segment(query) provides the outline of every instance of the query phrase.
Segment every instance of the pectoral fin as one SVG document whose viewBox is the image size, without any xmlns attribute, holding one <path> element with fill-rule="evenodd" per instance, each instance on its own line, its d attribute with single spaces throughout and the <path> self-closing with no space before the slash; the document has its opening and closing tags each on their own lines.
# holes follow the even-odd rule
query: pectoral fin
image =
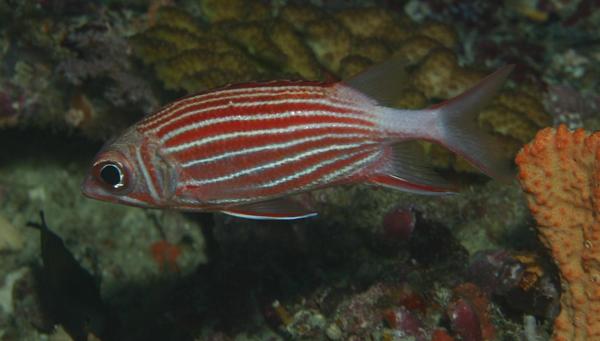
<svg viewBox="0 0 600 341">
<path fill-rule="evenodd" d="M 242 218 L 253 219 L 276 220 L 292 220 L 306 218 L 316 216 L 317 212 L 290 198 L 278 198 L 270 200 L 246 204 L 232 207 L 222 211 L 223 213 Z"/>
</svg>

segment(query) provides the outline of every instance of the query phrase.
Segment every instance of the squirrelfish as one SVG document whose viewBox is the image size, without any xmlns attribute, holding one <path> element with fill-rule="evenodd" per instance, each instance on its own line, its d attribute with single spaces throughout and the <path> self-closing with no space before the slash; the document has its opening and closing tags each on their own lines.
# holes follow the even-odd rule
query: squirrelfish
<svg viewBox="0 0 600 341">
<path fill-rule="evenodd" d="M 361 182 L 424 194 L 441 194 L 453 192 L 453 188 L 432 169 L 409 141 L 426 140 L 438 143 L 457 153 L 489 176 L 504 178 L 510 176 L 509 164 L 502 159 L 492 137 L 478 131 L 476 114 L 496 93 L 512 70 L 512 65 L 501 68 L 464 93 L 437 106 L 421 110 L 398 109 L 389 105 L 407 78 L 401 76 L 405 66 L 400 59 L 392 59 L 345 81 L 332 83 L 322 83 L 306 81 L 279 81 L 237 84 L 182 98 L 165 106 L 132 126 L 98 153 L 82 186 L 83 193 L 91 198 L 135 206 L 203 211 L 219 211 L 241 217 L 263 219 L 292 219 L 308 217 L 317 213 L 305 203 L 295 200 L 294 195 L 330 186 Z"/>
</svg>

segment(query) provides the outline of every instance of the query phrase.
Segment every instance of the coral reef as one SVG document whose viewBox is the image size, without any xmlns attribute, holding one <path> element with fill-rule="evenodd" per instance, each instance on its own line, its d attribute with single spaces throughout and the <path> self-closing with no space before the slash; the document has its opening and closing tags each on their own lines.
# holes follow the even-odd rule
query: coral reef
<svg viewBox="0 0 600 341">
<path fill-rule="evenodd" d="M 509 252 L 505 250 L 488 250 L 475 253 L 471 258 L 467 277 L 487 294 L 492 295 L 514 310 L 554 320 L 560 309 L 560 290 L 556 272 L 547 262 L 543 261 L 541 255 L 530 252 Z"/>
<path fill-rule="evenodd" d="M 409 1 L 403 9 L 412 19 L 422 22 L 433 19 L 452 23 L 459 40 L 458 49 L 454 49 L 460 65 L 478 65 L 495 66 L 507 63 L 517 64 L 513 77 L 517 92 L 531 97 L 538 109 L 528 106 L 511 108 L 512 115 L 493 105 L 485 110 L 480 117 L 480 123 L 490 126 L 501 135 L 509 154 L 533 137 L 535 129 L 552 124 L 547 116 L 542 123 L 528 115 L 533 111 L 538 111 L 543 101 L 545 109 L 555 118 L 554 124 L 569 123 L 573 127 L 597 127 L 597 122 L 591 119 L 583 122 L 578 112 L 572 108 L 564 112 L 570 97 L 576 97 L 562 91 L 557 94 L 556 87 L 573 87 L 584 97 L 593 100 L 593 96 L 599 89 L 598 79 L 600 74 L 597 43 L 598 32 L 591 27 L 598 24 L 598 4 L 594 1 L 505 1 L 501 11 L 495 10 L 494 5 L 484 1 L 427 0 L 423 1 Z"/>
<path fill-rule="evenodd" d="M 159 9 L 156 22 L 150 28 L 134 37 L 132 41 L 137 56 L 154 68 L 157 76 L 168 89 L 196 92 L 233 82 L 284 77 L 318 80 L 344 79 L 360 72 L 370 65 L 395 55 L 403 56 L 407 61 L 408 76 L 406 88 L 399 91 L 399 99 L 394 103 L 400 107 L 420 108 L 463 92 L 486 75 L 487 71 L 459 64 L 455 49 L 458 43 L 457 34 L 451 26 L 435 21 L 415 23 L 404 17 L 377 7 L 342 9 L 332 13 L 311 6 L 285 5 L 277 10 L 259 10 L 254 12 L 259 18 L 249 15 L 232 15 L 249 10 L 235 1 L 216 2 L 208 1 L 202 4 L 203 17 L 197 18 L 180 8 L 166 7 Z M 520 146 L 530 140 L 538 129 L 552 124 L 550 116 L 546 114 L 539 98 L 520 89 L 504 92 L 494 104 L 481 113 L 480 124 L 501 137 L 506 155 L 512 158 Z M 473 171 L 465 161 L 458 160 L 438 146 L 427 148 L 437 165 L 441 167 L 453 166 L 456 170 Z M 250 2 L 251 6 L 265 7 L 260 2 Z M 208 26 L 202 24 L 203 20 L 209 22 Z"/>
<path fill-rule="evenodd" d="M 519 169 L 519 180 L 527 196 L 529 207 L 537 222 L 537 228 L 541 241 L 549 250 L 560 271 L 563 293 L 561 297 L 561 310 L 554 324 L 553 340 L 594 340 L 600 337 L 600 292 L 598 288 L 598 282 L 600 274 L 600 222 L 598 216 L 600 201 L 598 187 L 599 181 L 600 133 L 589 134 L 582 129 L 572 132 L 562 125 L 555 129 L 548 128 L 539 132 L 534 140 L 520 151 L 516 159 Z"/>
<path fill-rule="evenodd" d="M 0 3 L 0 15 L 4 18 L 0 33 L 1 54 L 3 62 L 0 72 L 0 106 L 3 110 L 0 116 L 0 127 L 20 126 L 81 133 L 91 139 L 104 139 L 128 125 L 142 113 L 156 107 L 158 102 L 147 80 L 140 75 L 130 56 L 131 49 L 126 38 L 135 30 L 133 12 L 123 11 L 111 11 L 100 5 L 74 0 L 48 3 L 29 0 L 12 4 Z"/>
<path fill-rule="evenodd" d="M 416 340 L 420 341 L 459 340 L 481 341 L 495 339 L 501 337 L 494 323 L 496 318 L 490 298 L 475 284 L 467 282 L 458 284 L 454 287 L 437 287 L 419 286 L 418 292 L 416 286 L 405 282 L 396 284 L 379 281 L 363 291 L 353 293 L 338 304 L 332 315 L 324 316 L 310 308 L 302 307 L 292 308 L 297 310 L 284 328 L 295 338 L 306 338 L 317 339 L 324 334 L 332 340 L 362 340 L 366 339 L 383 340 Z M 327 295 L 322 300 L 327 301 L 331 299 Z M 447 331 L 442 325 L 450 326 Z"/>
<path fill-rule="evenodd" d="M 163 7 L 158 11 L 156 23 L 143 33 L 133 37 L 132 42 L 137 55 L 146 63 L 154 66 L 158 78 L 163 81 L 167 89 L 183 89 L 189 92 L 195 92 L 232 82 L 237 82 L 268 78 L 267 73 L 269 68 L 277 70 L 281 73 L 296 70 L 301 77 L 310 79 L 317 77 L 318 68 L 316 61 L 306 46 L 299 42 L 299 38 L 290 25 L 285 22 L 247 22 L 235 23 L 227 22 L 207 30 L 202 28 L 199 21 L 180 9 L 172 7 Z"/>
<path fill-rule="evenodd" d="M 544 104 L 548 112 L 552 115 L 555 125 L 564 124 L 570 129 L 582 128 L 584 119 L 587 119 L 600 112 L 600 95 L 584 94 L 577 92 L 573 87 L 566 85 L 553 85 L 548 87 L 548 91 L 545 97 Z"/>
<path fill-rule="evenodd" d="M 537 241 L 521 189 L 517 184 L 507 185 L 447 170 L 472 171 L 468 164 L 435 144 L 423 147 L 444 175 L 466 185 L 459 196 L 426 197 L 357 185 L 317 191 L 313 196 L 320 215 L 312 220 L 287 222 L 246 221 L 214 214 L 191 214 L 136 209 L 80 199 L 80 178 L 101 142 L 155 108 L 182 95 L 234 82 L 297 78 L 330 82 L 344 79 L 394 55 L 406 59 L 405 83 L 393 105 L 404 108 L 425 108 L 460 93 L 493 70 L 508 63 L 517 65 L 506 87 L 480 115 L 477 123 L 497 136 L 507 156 L 511 156 L 542 127 L 564 122 L 588 128 L 600 125 L 597 114 L 600 73 L 597 30 L 600 14 L 596 1 L 486 1 L 272 0 L 139 1 L 24 0 L 0 2 L 0 130 L 0 224 L 4 239 L 0 240 L 0 339 L 70 339 L 71 319 L 44 308 L 36 276 L 42 264 L 38 231 L 23 227 L 44 209 L 50 226 L 88 278 L 124 328 L 115 331 L 120 339 L 135 340 L 326 340 L 442 341 L 457 340 L 546 340 L 562 302 L 555 334 L 588 333 L 593 329 L 573 330 L 596 302 L 579 303 L 587 289 L 592 298 L 596 267 L 595 241 L 585 243 L 596 202 L 593 190 L 585 199 L 562 185 L 543 173 L 530 186 L 551 186 L 528 196 L 541 213 L 555 203 L 550 195 L 571 200 L 559 201 L 555 208 L 567 207 L 568 231 L 539 227 L 547 246 L 559 234 L 565 241 L 554 249 L 559 271 Z M 586 164 L 569 179 L 584 179 L 573 186 L 587 186 L 595 160 L 581 152 L 564 158 L 564 164 Z M 62 309 L 86 309 L 68 299 L 58 299 Z M 566 290 L 560 299 L 559 281 Z"/>
<path fill-rule="evenodd" d="M 86 200 L 80 200 L 79 186 L 87 160 L 101 146 L 89 144 L 87 140 L 70 137 L 56 138 L 53 134 L 27 131 L 18 132 L 9 130 L 2 133 L 0 138 L 3 146 L 13 146 L 9 141 L 20 141 L 18 151 L 0 153 L 0 212 L 22 236 L 22 248 L 14 251 L 3 250 L 0 265 L 3 274 L 0 281 L 7 284 L 8 276 L 15 270 L 22 267 L 29 273 L 34 272 L 40 262 L 39 231 L 25 227 L 26 222 L 39 220 L 39 209 L 44 209 L 48 223 L 56 234 L 60 236 L 79 264 L 92 274 L 95 282 L 99 285 L 102 297 L 112 307 L 117 301 L 119 319 L 131 327 L 139 324 L 139 311 L 149 309 L 162 299 L 160 292 L 169 288 L 169 283 L 175 278 L 186 276 L 207 260 L 199 221 L 171 212 L 146 212 L 142 210 L 101 204 Z M 43 312 L 39 302 L 38 290 L 32 275 L 20 281 L 1 297 L 12 297 L 13 310 L 9 311 L 0 310 L 0 329 L 5 336 L 17 339 L 44 339 L 54 328 L 52 321 L 55 317 Z M 151 250 L 156 240 L 165 240 L 178 246 L 181 251 L 176 260 L 178 272 L 170 271 L 169 265 L 162 272 Z M 63 309 L 84 309 L 75 303 L 62 300 Z M 42 145 L 44 154 L 38 154 Z"/>
<path fill-rule="evenodd" d="M 453 298 L 447 309 L 453 328 L 460 337 L 464 340 L 491 340 L 495 338 L 496 331 L 491 319 L 490 304 L 489 299 L 483 291 L 476 285 L 472 283 L 467 282 L 457 285 L 453 290 Z"/>
<path fill-rule="evenodd" d="M 405 241 L 409 240 L 415 228 L 417 220 L 416 214 L 411 207 L 406 207 L 396 206 L 384 215 L 382 223 L 383 231 L 383 236 L 386 240 L 395 241 Z"/>
<path fill-rule="evenodd" d="M 150 110 L 158 105 L 151 91 L 147 82 L 135 73 L 128 57 L 129 47 L 125 35 L 124 28 L 115 27 L 109 24 L 109 18 L 101 18 L 71 31 L 65 39 L 65 45 L 70 46 L 71 53 L 57 65 L 57 71 L 63 75 L 67 81 L 78 87 L 82 87 L 86 80 L 95 79 L 109 79 L 109 84 L 103 95 L 106 100 L 118 107 L 138 104 L 146 110 Z"/>
</svg>

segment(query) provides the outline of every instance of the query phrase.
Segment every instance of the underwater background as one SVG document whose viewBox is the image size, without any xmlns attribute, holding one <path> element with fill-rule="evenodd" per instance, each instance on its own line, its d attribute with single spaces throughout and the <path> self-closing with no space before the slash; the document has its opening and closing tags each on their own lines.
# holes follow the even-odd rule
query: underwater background
<svg viewBox="0 0 600 341">
<path fill-rule="evenodd" d="M 319 1 L 165 0 L 142 1 L 0 0 L 0 340 L 384 340 L 388 341 L 509 340 L 600 340 L 600 232 L 596 161 L 597 134 L 567 132 L 581 127 L 589 133 L 600 129 L 600 0 L 415 1 L 323 0 Z M 541 129 L 565 124 L 561 130 L 547 130 L 519 155 L 519 178 L 504 184 L 481 175 L 465 161 L 437 145 L 425 142 L 420 146 L 442 175 L 462 185 L 461 193 L 450 196 L 422 196 L 362 185 L 329 188 L 312 193 L 319 217 L 287 222 L 246 220 L 217 213 L 189 213 L 128 207 L 84 198 L 79 188 L 93 157 L 103 144 L 145 115 L 182 96 L 231 83 L 274 79 L 341 80 L 396 55 L 407 59 L 405 88 L 399 90 L 394 107 L 420 109 L 460 94 L 495 69 L 507 64 L 517 65 L 505 87 L 477 117 L 481 128 L 495 135 L 506 158 L 511 160 Z M 548 153 L 556 168 L 546 168 L 540 156 Z M 555 180 L 556 169 L 565 176 Z"/>
</svg>

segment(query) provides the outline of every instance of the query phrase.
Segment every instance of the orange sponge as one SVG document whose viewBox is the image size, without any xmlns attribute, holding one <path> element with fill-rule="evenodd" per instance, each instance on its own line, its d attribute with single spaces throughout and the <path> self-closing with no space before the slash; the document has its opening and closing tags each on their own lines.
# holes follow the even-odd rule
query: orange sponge
<svg viewBox="0 0 600 341">
<path fill-rule="evenodd" d="M 563 291 L 561 298 L 561 312 L 555 321 L 553 339 L 563 341 L 600 340 L 600 132 L 589 134 L 582 130 L 571 132 L 563 125 L 557 129 L 547 128 L 540 131 L 532 142 L 525 146 L 516 157 L 516 162 L 519 167 L 519 179 L 527 197 L 529 207 L 537 222 L 539 236 L 544 245 L 549 249 L 560 272 Z"/>
</svg>

